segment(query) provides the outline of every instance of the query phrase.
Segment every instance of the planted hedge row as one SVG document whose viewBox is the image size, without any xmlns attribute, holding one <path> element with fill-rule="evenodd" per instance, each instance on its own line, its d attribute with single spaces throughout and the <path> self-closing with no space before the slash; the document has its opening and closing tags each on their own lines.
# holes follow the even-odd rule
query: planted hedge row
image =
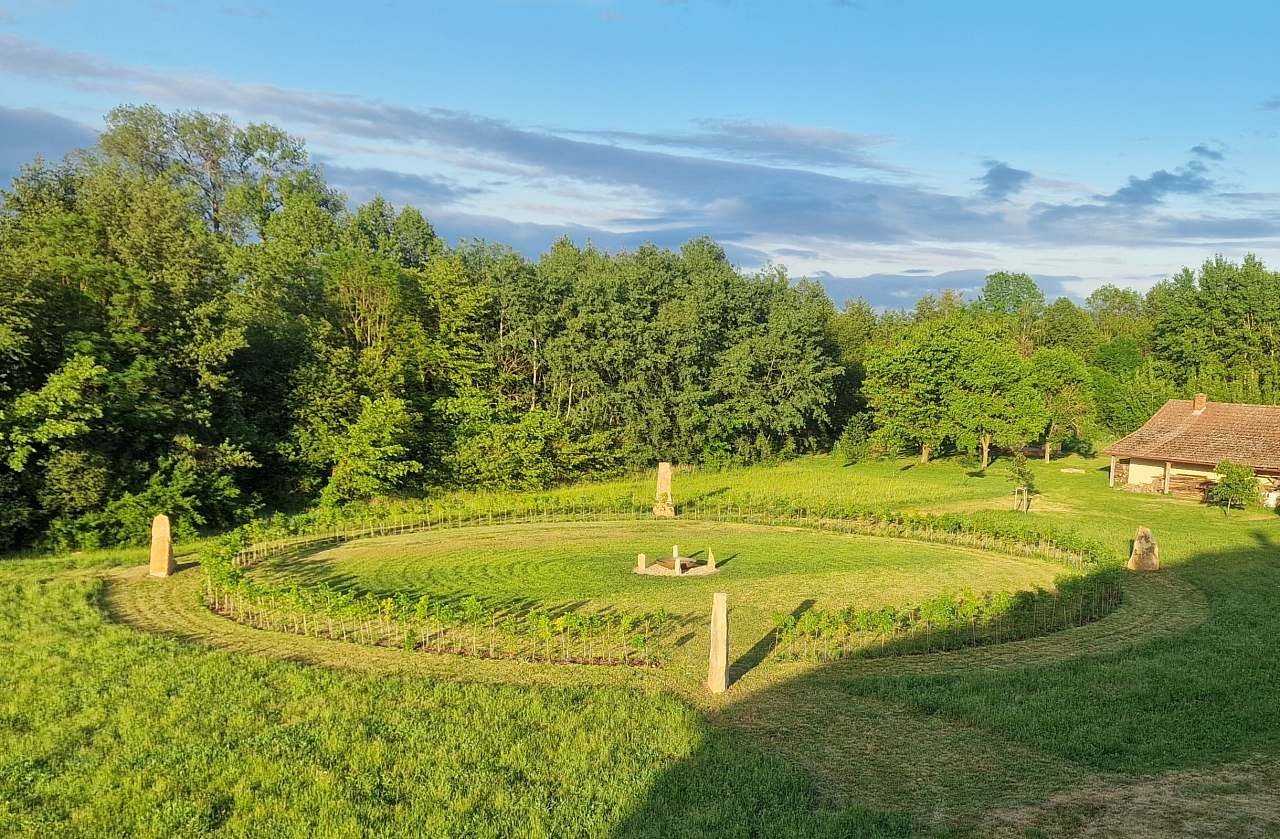
<svg viewBox="0 0 1280 839">
<path fill-rule="evenodd" d="M 206 571 L 205 605 L 220 615 L 256 628 L 413 651 L 544 662 L 658 667 L 667 657 L 677 617 L 664 611 L 637 613 L 603 612 L 587 613 L 509 607 L 485 602 L 476 597 L 410 597 L 404 594 L 381 598 L 369 593 L 357 594 L 320 583 L 304 586 L 257 581 L 232 562 L 237 546 L 232 541 L 207 553 L 203 563 Z"/>
<path fill-rule="evenodd" d="M 305 587 L 255 580 L 245 571 L 264 558 L 300 553 L 361 538 L 446 528 L 555 521 L 647 519 L 651 510 L 628 498 L 568 499 L 552 495 L 524 496 L 497 495 L 324 509 L 252 522 L 207 548 L 202 560 L 207 573 L 206 604 L 216 612 L 255 626 L 362 643 L 442 653 L 553 662 L 656 666 L 666 659 L 677 620 L 666 613 L 631 614 L 611 612 L 588 615 L 485 605 L 477 598 L 383 598 L 340 591 L 323 584 Z M 863 614 L 846 610 L 798 617 L 793 625 L 780 624 L 777 645 L 780 656 L 830 656 L 903 652 L 962 646 L 961 613 L 967 621 L 969 643 L 994 643 L 1098 618 L 1119 603 L 1118 579 L 1089 603 L 1070 594 L 1077 579 L 1112 580 L 1105 575 L 1059 580 L 1059 592 L 992 595 L 951 594 L 918 606 Z M 845 533 L 903 538 L 1044 558 L 1081 568 L 1095 568 L 1114 559 L 1101 544 L 1067 531 L 997 517 L 867 510 L 839 504 L 799 505 L 777 500 L 748 507 L 695 498 L 679 508 L 684 519 L 812 528 Z M 1049 596 L 1061 601 L 1060 613 L 1043 604 Z M 937 618 L 950 607 L 952 618 Z"/>
<path fill-rule="evenodd" d="M 473 496 L 458 500 L 407 502 L 382 505 L 354 505 L 340 509 L 321 509 L 290 517 L 280 516 L 253 522 L 239 530 L 243 544 L 236 558 L 237 564 L 249 566 L 264 558 L 360 538 L 455 527 L 559 521 L 647 519 L 652 515 L 649 508 L 629 499 L 567 499 L 552 496 Z M 972 547 L 1010 554 L 1043 558 L 1078 567 L 1100 566 L 1116 559 L 1103 543 L 1051 525 L 992 515 L 937 514 L 869 509 L 837 504 L 797 505 L 779 499 L 747 506 L 695 499 L 680 505 L 679 516 L 684 519 L 807 527 L 854 534 L 874 535 Z"/>
<path fill-rule="evenodd" d="M 847 657 L 875 657 L 947 650 L 1026 639 L 1095 621 L 1115 610 L 1123 602 L 1122 570 L 1113 566 L 1084 575 L 1062 576 L 1055 580 L 1055 589 L 978 594 L 968 590 L 957 593 L 944 593 L 915 606 L 903 608 L 889 606 L 876 608 L 812 609 L 796 614 L 775 616 L 774 655 L 783 660 L 827 661 Z"/>
</svg>

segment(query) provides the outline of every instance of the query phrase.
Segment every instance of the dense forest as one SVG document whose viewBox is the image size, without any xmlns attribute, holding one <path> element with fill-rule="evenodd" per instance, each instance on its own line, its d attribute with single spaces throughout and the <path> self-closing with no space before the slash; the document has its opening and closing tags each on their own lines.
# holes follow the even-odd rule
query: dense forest
<svg viewBox="0 0 1280 839">
<path fill-rule="evenodd" d="M 1280 402 L 1280 276 L 1250 257 L 1239 265 L 1216 258 L 1145 293 L 1104 286 L 1079 305 L 1065 297 L 1049 303 L 1028 275 L 996 272 L 975 302 L 950 293 L 925 297 L 910 311 L 876 312 L 860 300 L 836 309 L 818 284 L 790 279 L 780 267 L 744 273 L 709 239 L 692 240 L 675 252 L 651 246 L 614 254 L 560 240 L 535 262 L 498 243 L 443 243 L 421 212 L 377 199 L 355 208 L 327 185 L 301 140 L 267 124 L 240 126 L 220 115 L 129 106 L 111 111 L 98 145 L 54 165 L 36 159 L 0 196 L 0 545 L 96 546 L 144 539 L 151 514 L 164 509 L 183 530 L 222 527 L 269 508 L 336 503 L 449 487 L 539 488 L 572 478 L 650 465 L 660 459 L 719 466 L 840 448 L 845 455 L 970 453 L 985 465 L 993 451 L 1041 442 L 1051 451 L 1130 431 L 1168 397 L 1203 389 L 1216 399 Z"/>
</svg>

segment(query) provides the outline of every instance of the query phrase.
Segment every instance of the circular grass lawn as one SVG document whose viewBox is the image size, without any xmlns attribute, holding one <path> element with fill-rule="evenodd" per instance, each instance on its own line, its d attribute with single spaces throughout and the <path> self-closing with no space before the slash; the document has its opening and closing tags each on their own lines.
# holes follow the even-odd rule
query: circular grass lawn
<svg viewBox="0 0 1280 839">
<path fill-rule="evenodd" d="M 713 591 L 729 594 L 733 648 L 750 647 L 771 635 L 775 615 L 812 607 L 912 605 L 936 595 L 968 588 L 978 592 L 1049 588 L 1063 568 L 1044 561 L 906 540 L 839 534 L 798 528 L 671 520 L 542 523 L 460 528 L 360 540 L 298 558 L 285 558 L 263 563 L 253 574 L 303 584 L 324 581 L 337 588 L 383 596 L 399 594 L 455 599 L 474 595 L 488 605 L 506 609 L 544 608 L 573 610 L 642 612 L 664 609 L 684 618 L 687 635 L 680 646 L 705 657 L 705 646 L 694 642 L 704 633 Z M 682 555 L 705 561 L 707 548 L 714 552 L 720 571 L 710 576 L 661 577 L 633 574 L 637 554 L 643 552 L 653 561 L 669 555 L 676 544 Z"/>
</svg>

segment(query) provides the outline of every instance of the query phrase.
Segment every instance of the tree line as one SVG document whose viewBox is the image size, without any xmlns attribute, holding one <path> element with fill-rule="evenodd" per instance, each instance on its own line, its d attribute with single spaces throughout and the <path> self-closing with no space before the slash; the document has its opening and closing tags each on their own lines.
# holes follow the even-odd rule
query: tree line
<svg viewBox="0 0 1280 839">
<path fill-rule="evenodd" d="M 1146 294 L 1104 287 L 1082 307 L 1064 298 L 1050 304 L 1026 275 L 993 274 L 979 300 L 969 304 L 953 294 L 926 297 L 910 312 L 877 312 L 858 300 L 837 311 L 820 287 L 775 267 L 744 273 L 710 239 L 694 239 L 675 251 L 649 246 L 611 254 L 561 239 L 536 261 L 489 241 L 445 243 L 420 211 L 376 199 L 355 207 L 329 186 L 301 140 L 269 124 L 238 125 L 222 115 L 125 105 L 110 112 L 98 144 L 55 164 L 34 160 L 0 195 L 0 545 L 94 546 L 143 540 L 152 513 L 167 510 L 182 530 L 225 527 L 261 511 L 455 487 L 526 489 L 670 460 L 715 465 L 752 462 L 826 450 L 842 438 L 848 451 L 985 452 L 1041 440 L 1057 446 L 1134 428 L 1167 396 L 1200 388 L 1216 398 L 1276 401 L 1277 277 L 1252 258 L 1239 265 L 1217 259 Z"/>
<path fill-rule="evenodd" d="M 952 292 L 923 296 L 912 311 L 877 314 L 862 302 L 849 303 L 835 318 L 848 377 L 857 382 L 855 414 L 842 435 L 841 446 L 850 460 L 874 453 L 917 452 L 923 462 L 939 451 L 973 452 L 980 468 L 986 469 L 993 449 L 1018 450 L 1032 444 L 1042 447 L 1045 460 L 1065 448 L 1091 453 L 1095 440 L 1114 438 L 1139 428 L 1167 399 L 1203 391 L 1215 400 L 1269 404 L 1280 402 L 1280 362 L 1276 331 L 1280 324 L 1280 276 L 1249 255 L 1240 264 L 1215 256 L 1195 271 L 1184 269 L 1144 294 L 1106 284 L 1092 293 L 1082 306 L 1063 296 L 1050 304 L 1030 275 L 1007 272 L 991 273 L 976 301 L 967 302 Z"/>
</svg>

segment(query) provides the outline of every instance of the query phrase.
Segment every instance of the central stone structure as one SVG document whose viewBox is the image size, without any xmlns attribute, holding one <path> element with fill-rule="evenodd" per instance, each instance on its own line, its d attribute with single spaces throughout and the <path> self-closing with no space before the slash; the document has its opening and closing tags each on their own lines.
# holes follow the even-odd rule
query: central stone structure
<svg viewBox="0 0 1280 839">
<path fill-rule="evenodd" d="M 671 462 L 661 462 L 658 466 L 656 491 L 653 512 L 654 516 L 660 518 L 675 518 L 674 500 L 672 490 L 672 482 L 673 468 Z"/>
<path fill-rule="evenodd" d="M 690 557 L 681 556 L 678 546 L 673 545 L 671 556 L 657 560 L 651 564 L 646 554 L 638 554 L 634 573 L 655 576 L 704 576 L 714 574 L 718 571 L 714 554 L 709 547 L 706 551 L 706 561 L 700 562 Z"/>
</svg>

